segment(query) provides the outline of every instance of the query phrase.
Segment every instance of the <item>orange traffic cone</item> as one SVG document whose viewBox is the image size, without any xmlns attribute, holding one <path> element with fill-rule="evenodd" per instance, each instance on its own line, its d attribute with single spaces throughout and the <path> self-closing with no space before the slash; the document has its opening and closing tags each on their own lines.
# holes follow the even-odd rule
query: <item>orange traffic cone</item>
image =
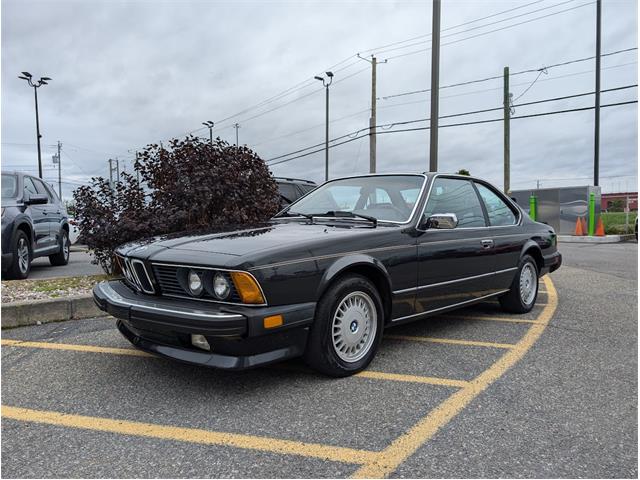
<svg viewBox="0 0 640 480">
<path fill-rule="evenodd" d="M 604 226 L 601 217 L 598 217 L 597 223 L 596 225 L 595 236 L 605 236 Z"/>
<path fill-rule="evenodd" d="M 581 217 L 581 219 L 583 235 L 588 235 L 588 230 L 587 226 L 586 217 Z"/>
<path fill-rule="evenodd" d="M 582 225 L 581 218 L 577 218 L 576 223 L 576 225 L 574 235 L 577 236 L 584 236 L 584 231 Z"/>
</svg>

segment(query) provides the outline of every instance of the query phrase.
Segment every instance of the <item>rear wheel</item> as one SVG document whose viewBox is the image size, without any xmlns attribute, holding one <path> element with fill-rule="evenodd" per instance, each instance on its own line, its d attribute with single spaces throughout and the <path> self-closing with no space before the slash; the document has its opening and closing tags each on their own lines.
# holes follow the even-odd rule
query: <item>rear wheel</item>
<svg viewBox="0 0 640 480">
<path fill-rule="evenodd" d="M 538 291 L 538 269 L 535 260 L 529 255 L 524 255 L 520 262 L 517 273 L 510 287 L 509 292 L 499 298 L 500 303 L 503 309 L 509 312 L 516 313 L 527 313 L 532 309 L 536 302 Z"/>
<path fill-rule="evenodd" d="M 70 252 L 70 244 L 68 232 L 64 228 L 61 232 L 59 244 L 59 252 L 55 254 L 49 256 L 49 260 L 52 266 L 63 266 L 68 264 Z"/>
<path fill-rule="evenodd" d="M 15 235 L 14 239 L 13 254 L 13 259 L 10 267 L 5 274 L 8 279 L 23 279 L 27 278 L 30 271 L 31 261 L 31 252 L 27 235 L 22 230 L 18 230 Z"/>
<path fill-rule="evenodd" d="M 341 377 L 354 374 L 366 368 L 375 355 L 381 339 L 383 324 L 383 308 L 379 293 L 373 284 L 367 278 L 357 275 L 350 275 L 339 280 L 327 290 L 318 304 L 315 317 L 304 358 L 306 363 L 313 368 L 330 376 Z"/>
</svg>

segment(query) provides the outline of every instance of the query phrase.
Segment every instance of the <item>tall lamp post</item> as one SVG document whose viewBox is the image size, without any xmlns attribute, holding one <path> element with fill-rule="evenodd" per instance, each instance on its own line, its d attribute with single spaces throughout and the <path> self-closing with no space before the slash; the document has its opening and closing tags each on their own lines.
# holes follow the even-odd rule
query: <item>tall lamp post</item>
<svg viewBox="0 0 640 480">
<path fill-rule="evenodd" d="M 43 178 L 42 169 L 41 152 L 40 139 L 41 137 L 39 127 L 38 102 L 37 90 L 40 86 L 48 84 L 51 78 L 47 77 L 42 77 L 36 82 L 32 81 L 33 76 L 28 72 L 20 72 L 23 74 L 17 77 L 27 81 L 30 87 L 33 87 L 34 91 L 35 101 L 36 125 L 38 160 L 38 164 L 39 178 Z"/>
<path fill-rule="evenodd" d="M 322 82 L 325 88 L 326 92 L 326 114 L 325 137 L 325 181 L 329 180 L 329 115 L 329 87 L 333 80 L 333 74 L 330 70 L 326 72 L 326 77 L 328 77 L 328 82 L 325 77 L 315 76 L 314 78 Z"/>
<path fill-rule="evenodd" d="M 207 122 L 203 122 L 202 124 L 209 129 L 210 142 L 212 145 L 212 130 L 214 126 L 214 122 L 212 121 L 205 121 Z"/>
</svg>

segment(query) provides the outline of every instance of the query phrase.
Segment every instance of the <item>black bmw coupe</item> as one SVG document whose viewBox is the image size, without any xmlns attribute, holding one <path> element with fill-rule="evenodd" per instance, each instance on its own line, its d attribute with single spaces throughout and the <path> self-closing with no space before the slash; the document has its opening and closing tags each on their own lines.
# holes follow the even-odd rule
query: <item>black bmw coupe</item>
<svg viewBox="0 0 640 480">
<path fill-rule="evenodd" d="M 98 307 L 116 317 L 119 331 L 139 349 L 182 361 L 222 369 L 244 369 L 300 356 L 314 369 L 333 376 L 348 376 L 365 368 L 375 355 L 385 329 L 495 297 L 506 311 L 528 313 L 536 302 L 539 277 L 560 267 L 561 261 L 553 228 L 529 219 L 516 204 L 486 181 L 470 177 L 444 174 L 383 174 L 348 177 L 329 181 L 288 206 L 267 223 L 250 227 L 231 227 L 216 232 L 155 238 L 122 246 L 116 252 L 124 276 L 123 280 L 98 283 L 93 292 Z"/>
</svg>

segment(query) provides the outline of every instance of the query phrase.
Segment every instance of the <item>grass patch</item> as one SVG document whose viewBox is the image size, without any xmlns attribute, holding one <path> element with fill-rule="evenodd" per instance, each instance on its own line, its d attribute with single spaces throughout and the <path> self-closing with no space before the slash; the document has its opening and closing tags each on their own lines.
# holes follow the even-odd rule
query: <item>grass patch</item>
<svg viewBox="0 0 640 480">
<path fill-rule="evenodd" d="M 610 234 L 625 234 L 625 226 L 626 214 L 623 212 L 602 212 L 601 216 L 605 229 L 605 233 Z M 639 212 L 635 211 L 629 213 L 628 233 L 633 233 L 634 231 L 635 220 Z"/>
</svg>

